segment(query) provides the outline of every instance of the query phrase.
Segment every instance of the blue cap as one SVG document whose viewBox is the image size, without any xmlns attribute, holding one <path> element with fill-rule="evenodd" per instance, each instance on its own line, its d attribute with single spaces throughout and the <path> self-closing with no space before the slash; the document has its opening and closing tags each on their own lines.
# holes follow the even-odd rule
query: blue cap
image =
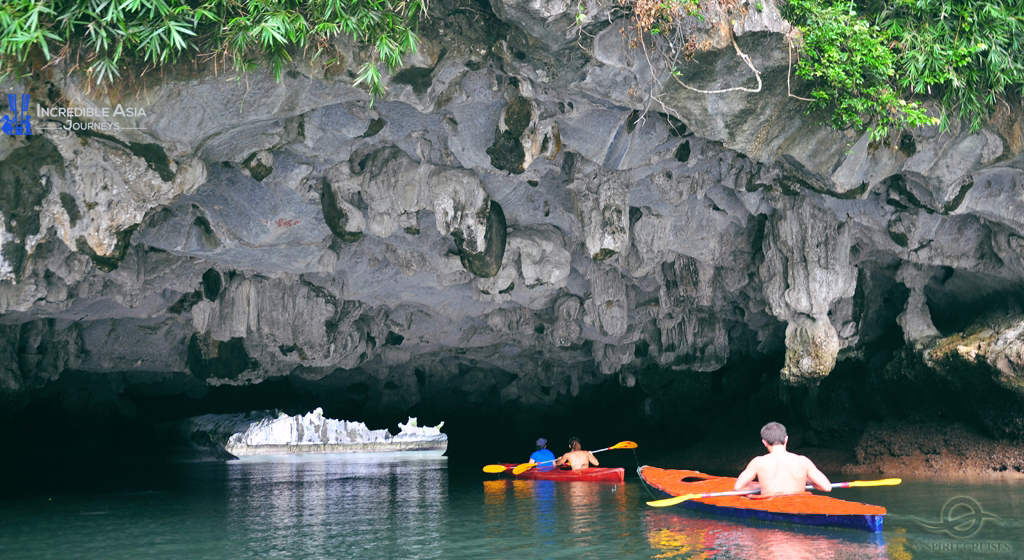
<svg viewBox="0 0 1024 560">
<path fill-rule="evenodd" d="M 546 446 L 547 442 L 548 441 L 544 438 L 539 438 L 536 442 L 537 447 L 542 447 Z"/>
</svg>

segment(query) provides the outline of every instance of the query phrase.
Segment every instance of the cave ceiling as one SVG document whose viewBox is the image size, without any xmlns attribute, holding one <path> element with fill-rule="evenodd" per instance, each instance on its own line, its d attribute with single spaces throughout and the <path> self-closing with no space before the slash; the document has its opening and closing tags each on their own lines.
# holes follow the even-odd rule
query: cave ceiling
<svg viewBox="0 0 1024 560">
<path fill-rule="evenodd" d="M 894 336 L 920 354 L 985 312 L 1008 310 L 1018 300 L 1024 275 L 1024 161 L 1019 107 L 973 134 L 955 120 L 948 129 L 918 128 L 872 144 L 867 133 L 832 130 L 788 93 L 788 26 L 770 0 L 734 25 L 736 48 L 750 55 L 757 77 L 715 29 L 704 30 L 713 44 L 681 68 L 691 86 L 704 89 L 755 88 L 711 95 L 688 90 L 626 40 L 595 3 L 585 35 L 570 31 L 576 6 L 492 0 L 492 11 L 467 9 L 433 17 L 419 50 L 388 83 L 388 95 L 371 103 L 351 71 L 300 58 L 278 83 L 267 69 L 233 79 L 206 67 L 171 74 L 133 92 L 100 92 L 72 73 L 38 78 L 33 100 L 59 106 L 144 107 L 145 116 L 119 119 L 119 131 L 44 130 L 32 137 L 0 137 L 0 393 L 7 404 L 40 391 L 70 371 L 114 376 L 113 389 L 183 394 L 283 377 L 362 387 L 386 406 L 402 409 L 461 390 L 462 398 L 546 406 L 610 379 L 629 389 L 649 375 L 694 376 L 745 361 L 781 355 L 781 379 L 796 386 L 820 383 L 844 360 L 865 359 L 872 346 Z M 1023 360 L 1014 351 L 990 359 L 1006 390 L 1020 392 Z M 339 40 L 351 67 L 367 53 Z"/>
</svg>

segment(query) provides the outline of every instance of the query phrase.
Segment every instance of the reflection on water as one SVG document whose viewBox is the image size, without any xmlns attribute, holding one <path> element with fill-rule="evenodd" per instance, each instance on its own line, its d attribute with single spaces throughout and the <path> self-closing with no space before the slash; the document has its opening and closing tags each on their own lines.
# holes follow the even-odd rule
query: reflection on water
<svg viewBox="0 0 1024 560">
<path fill-rule="evenodd" d="M 653 558 L 683 558 L 696 559 L 719 558 L 739 558 L 753 560 L 823 560 L 852 558 L 873 559 L 891 558 L 881 534 L 862 533 L 851 531 L 819 531 L 792 526 L 761 526 L 725 521 L 703 516 L 693 516 L 662 511 L 648 510 L 645 516 L 648 541 L 652 549 L 659 551 Z"/>
<path fill-rule="evenodd" d="M 534 482 L 533 487 L 533 498 L 537 507 L 537 533 L 541 540 L 545 540 L 550 541 L 555 534 L 556 508 L 556 502 L 555 481 L 549 481 L 539 480 Z"/>
<path fill-rule="evenodd" d="M 190 465 L 153 473 L 153 491 L 88 493 L 0 501 L 0 558 L 66 558 L 138 559 L 313 558 L 437 558 L 444 556 L 446 525 L 450 519 L 447 461 L 444 457 L 421 458 L 389 453 L 285 458 L 264 462 Z"/>
<path fill-rule="evenodd" d="M 637 494 L 631 494 L 623 484 L 572 481 L 568 482 L 499 479 L 483 481 L 483 502 L 486 531 L 482 537 L 466 543 L 456 551 L 448 550 L 456 556 L 474 557 L 473 550 L 478 554 L 498 555 L 511 554 L 535 557 L 594 557 L 637 556 L 635 541 L 643 538 L 635 523 Z M 454 530 L 463 530 L 461 525 Z"/>
<path fill-rule="evenodd" d="M 448 481 L 444 457 L 404 457 L 391 454 L 332 455 L 317 461 L 308 457 L 260 462 L 245 461 L 230 464 L 228 474 L 228 533 L 237 533 L 252 546 L 250 532 L 255 527 L 261 528 L 257 549 L 270 556 L 314 555 L 330 550 L 355 556 L 376 555 L 399 557 L 439 555 L 448 504 Z"/>
<path fill-rule="evenodd" d="M 980 556 L 963 554 L 964 544 L 1011 552 L 983 557 L 1020 557 L 1024 546 L 1024 485 L 992 481 L 971 482 L 909 481 L 882 491 L 870 488 L 844 490 L 842 498 L 879 504 L 889 509 L 884 534 L 737 521 L 726 518 L 646 507 L 647 493 L 636 480 L 624 484 L 482 479 L 478 471 L 450 475 L 445 458 L 419 458 L 387 454 L 281 459 L 187 466 L 152 473 L 153 490 L 141 492 L 87 489 L 68 495 L 49 495 L 44 488 L 27 498 L 0 497 L 0 558 L 200 559 L 271 558 L 319 559 L 352 558 L 630 558 L 854 559 L 933 560 Z M 985 511 L 1000 516 L 999 522 L 987 523 L 971 540 L 931 533 L 914 520 L 938 518 L 945 502 L 958 495 L 971 496 Z"/>
</svg>

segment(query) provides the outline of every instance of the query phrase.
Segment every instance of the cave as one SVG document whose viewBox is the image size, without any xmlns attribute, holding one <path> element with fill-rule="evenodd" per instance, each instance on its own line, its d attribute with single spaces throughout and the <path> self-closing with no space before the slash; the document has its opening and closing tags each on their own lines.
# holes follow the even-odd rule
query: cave
<svg viewBox="0 0 1024 560">
<path fill-rule="evenodd" d="M 86 119 L 67 130 L 43 117 L 32 137 L 0 136 L 0 428 L 7 438 L 1 487 L 14 495 L 28 479 L 40 484 L 168 461 L 176 444 L 167 428 L 195 416 L 273 410 L 296 416 L 320 408 L 325 416 L 386 428 L 416 416 L 424 426 L 444 422 L 452 468 L 470 472 L 501 455 L 524 460 L 539 436 L 559 447 L 574 436 L 595 447 L 631 439 L 640 447 L 609 462 L 635 468 L 640 461 L 676 461 L 735 474 L 760 447 L 758 429 L 773 419 L 789 426 L 791 443 L 838 470 L 873 473 L 894 456 L 874 442 L 906 439 L 906 457 L 921 455 L 936 433 L 955 428 L 973 448 L 1000 450 L 957 462 L 912 466 L 930 472 L 1020 472 L 1024 417 L 1024 160 L 1020 102 L 978 130 L 962 123 L 894 131 L 889 146 L 862 130 L 832 128 L 788 93 L 788 37 L 774 2 L 749 13 L 748 30 L 727 41 L 710 32 L 678 69 L 644 58 L 613 24 L 594 23 L 576 37 L 554 30 L 576 21 L 577 5 L 543 17 L 511 1 L 436 6 L 445 17 L 421 31 L 421 49 L 385 80 L 388 94 L 376 99 L 344 65 L 366 59 L 365 46 L 341 44 L 330 64 L 296 52 L 287 73 L 263 65 L 228 81 L 207 64 L 184 65 L 107 91 L 49 70 L 20 85 L 38 106 L 136 107 L 132 117 Z M 709 96 L 701 91 L 732 88 L 749 63 L 759 68 L 760 94 Z"/>
</svg>

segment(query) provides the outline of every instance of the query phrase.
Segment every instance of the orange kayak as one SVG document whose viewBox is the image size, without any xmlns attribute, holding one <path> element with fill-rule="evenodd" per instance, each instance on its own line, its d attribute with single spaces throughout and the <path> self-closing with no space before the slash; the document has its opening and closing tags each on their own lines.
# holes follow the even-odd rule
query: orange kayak
<svg viewBox="0 0 1024 560">
<path fill-rule="evenodd" d="M 611 468 L 593 467 L 576 471 L 558 468 L 552 470 L 544 471 L 534 468 L 528 470 L 518 475 L 513 475 L 512 470 L 518 464 L 502 464 L 507 468 L 502 474 L 511 478 L 520 479 L 568 481 L 624 482 L 624 468 Z"/>
<path fill-rule="evenodd" d="M 804 492 L 800 494 L 768 497 L 752 495 L 708 497 L 683 501 L 675 507 L 739 518 L 792 523 L 815 526 L 851 528 L 877 532 L 881 531 L 886 509 L 882 507 L 837 499 L 832 497 Z M 644 466 L 637 469 L 641 479 L 657 498 L 668 498 L 681 495 L 733 491 L 736 479 L 732 477 L 717 477 L 695 471 L 663 469 L 655 467 Z"/>
</svg>

